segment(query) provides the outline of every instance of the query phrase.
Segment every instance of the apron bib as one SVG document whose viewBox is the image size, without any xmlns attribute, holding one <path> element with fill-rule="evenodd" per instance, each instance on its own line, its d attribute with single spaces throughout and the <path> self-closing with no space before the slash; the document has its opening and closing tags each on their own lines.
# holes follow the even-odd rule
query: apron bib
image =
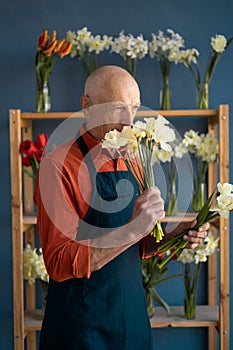
<svg viewBox="0 0 233 350">
<path fill-rule="evenodd" d="M 139 242 L 122 253 L 99 270 L 91 273 L 90 278 L 73 278 L 60 283 L 50 279 L 45 315 L 40 336 L 40 350 L 153 350 L 153 343 L 150 324 L 146 310 L 145 294 L 143 286 L 139 250 Z M 93 192 L 91 205 L 83 221 L 78 228 L 77 240 L 96 237 L 96 231 L 101 236 L 101 228 L 106 234 L 106 227 L 108 232 L 127 223 L 131 217 L 136 197 L 139 193 L 139 188 L 131 172 L 127 171 L 102 172 L 97 174 L 87 146 L 80 135 L 77 140 L 78 145 L 82 152 L 91 175 L 93 184 Z M 120 182 L 124 191 L 117 187 Z"/>
</svg>

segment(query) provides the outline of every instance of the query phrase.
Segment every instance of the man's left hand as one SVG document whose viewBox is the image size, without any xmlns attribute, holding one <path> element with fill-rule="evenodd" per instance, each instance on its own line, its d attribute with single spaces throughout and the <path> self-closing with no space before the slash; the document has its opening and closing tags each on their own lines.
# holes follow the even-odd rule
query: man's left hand
<svg viewBox="0 0 233 350">
<path fill-rule="evenodd" d="M 197 222 L 195 218 L 191 223 L 185 222 L 178 226 L 182 226 L 182 231 L 179 232 L 181 232 L 189 229 L 188 234 L 183 235 L 183 239 L 189 242 L 186 248 L 195 249 L 202 241 L 207 235 L 207 230 L 209 229 L 210 225 L 211 224 L 207 223 L 201 226 L 196 230 L 191 229 L 195 226 Z"/>
</svg>

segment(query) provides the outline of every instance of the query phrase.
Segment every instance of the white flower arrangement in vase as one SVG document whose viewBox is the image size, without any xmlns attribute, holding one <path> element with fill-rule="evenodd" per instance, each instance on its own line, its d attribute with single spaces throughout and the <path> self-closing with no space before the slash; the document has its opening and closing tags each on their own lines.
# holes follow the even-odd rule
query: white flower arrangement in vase
<svg viewBox="0 0 233 350">
<path fill-rule="evenodd" d="M 89 31 L 87 27 L 83 27 L 83 28 L 75 32 L 71 30 L 67 31 L 67 41 L 72 44 L 72 49 L 70 54 L 71 58 L 78 56 L 82 63 L 87 76 L 88 76 L 96 69 L 103 64 L 97 61 L 97 55 L 100 55 L 104 51 L 106 51 L 110 49 L 112 42 L 112 37 L 107 36 L 106 34 L 101 37 L 101 35 L 94 35 Z"/>
<path fill-rule="evenodd" d="M 214 237 L 211 231 L 208 231 L 207 237 L 199 244 L 197 248 L 193 249 L 184 249 L 178 259 L 178 261 L 182 262 L 181 266 L 184 284 L 184 314 L 187 319 L 191 319 L 195 318 L 196 308 L 196 302 L 198 281 L 200 272 L 201 264 L 207 261 L 207 258 L 213 254 L 218 248 L 219 244 L 219 237 L 217 238 Z"/>
<path fill-rule="evenodd" d="M 138 60 L 143 58 L 147 55 L 148 51 L 148 41 L 144 39 L 142 34 L 141 34 L 136 37 L 135 37 L 131 34 L 125 35 L 124 31 L 120 31 L 119 36 L 114 37 L 114 38 L 111 44 L 111 52 L 116 53 L 123 57 L 123 58 L 126 63 L 127 69 L 132 76 L 135 76 L 137 64 Z"/>
<path fill-rule="evenodd" d="M 173 61 L 169 59 L 173 52 L 183 47 L 184 47 L 184 40 L 182 36 L 170 29 L 167 29 L 167 34 L 160 30 L 157 35 L 155 33 L 151 33 L 152 39 L 149 43 L 149 54 L 152 59 L 156 57 L 160 64 L 163 82 L 163 87 L 161 96 L 160 101 L 160 108 L 163 110 L 167 110 L 171 109 L 171 91 L 169 83 L 170 71 L 172 62 Z"/>
<path fill-rule="evenodd" d="M 218 140 L 212 135 L 208 133 L 204 134 L 204 133 L 200 134 L 192 129 L 184 133 L 183 143 L 188 149 L 190 153 L 194 154 L 196 162 L 196 178 L 194 178 L 194 192 L 192 202 L 192 207 L 194 211 L 199 211 L 204 204 L 206 195 L 205 190 L 206 175 L 208 168 L 209 162 L 215 161 L 218 155 L 219 151 L 219 147 Z"/>
</svg>

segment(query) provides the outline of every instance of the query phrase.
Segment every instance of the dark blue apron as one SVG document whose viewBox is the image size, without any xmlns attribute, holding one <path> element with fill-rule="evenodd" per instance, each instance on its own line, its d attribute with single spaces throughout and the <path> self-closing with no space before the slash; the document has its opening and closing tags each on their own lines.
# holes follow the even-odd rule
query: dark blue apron
<svg viewBox="0 0 233 350">
<path fill-rule="evenodd" d="M 146 310 L 145 293 L 143 288 L 139 250 L 139 243 L 132 246 L 99 270 L 91 273 L 90 278 L 76 278 L 67 280 L 63 282 L 56 282 L 50 279 L 45 315 L 40 336 L 40 350 L 153 350 L 153 343 L 150 325 Z M 92 203 L 82 224 L 78 229 L 77 239 L 87 234 L 84 223 L 91 224 L 93 229 L 89 236 L 94 237 L 94 226 L 98 228 L 98 236 L 100 228 L 108 228 L 108 231 L 127 223 L 131 217 L 135 199 L 139 192 L 138 186 L 131 172 L 127 171 L 102 172 L 97 173 L 83 138 L 79 137 L 77 142 L 87 163 L 93 182 L 93 188 Z M 115 185 L 120 182 L 126 187 L 123 192 Z M 104 212 L 103 208 L 107 209 L 106 203 L 109 203 L 109 209 Z M 118 211 L 113 210 L 115 203 Z M 122 205 L 121 199 L 126 202 Z"/>
</svg>

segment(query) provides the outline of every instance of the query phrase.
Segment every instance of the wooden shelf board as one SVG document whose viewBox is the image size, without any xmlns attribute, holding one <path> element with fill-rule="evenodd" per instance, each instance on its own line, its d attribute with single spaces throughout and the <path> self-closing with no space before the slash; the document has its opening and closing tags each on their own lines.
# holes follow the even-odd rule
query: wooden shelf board
<svg viewBox="0 0 233 350">
<path fill-rule="evenodd" d="M 172 316 L 168 316 L 164 308 L 160 307 L 156 307 L 156 315 L 150 319 L 152 329 L 153 328 L 179 327 L 215 327 L 219 325 L 219 310 L 218 306 L 201 305 L 196 307 L 196 315 L 195 319 L 190 320 L 184 319 L 184 310 L 183 306 L 174 306 L 170 307 Z"/>
<path fill-rule="evenodd" d="M 183 306 L 176 306 L 170 307 L 172 316 L 168 316 L 165 310 L 161 307 L 156 307 L 156 315 L 150 320 L 152 328 L 180 327 L 215 327 L 219 325 L 219 315 L 218 306 L 200 305 L 202 306 L 197 306 L 196 314 L 196 318 L 192 320 L 188 320 L 184 318 Z M 33 331 L 37 331 L 41 329 L 42 322 L 43 318 L 42 310 L 25 310 L 25 318 L 24 322 L 25 332 Z"/>
<path fill-rule="evenodd" d="M 43 318 L 43 314 L 41 309 L 37 309 L 33 310 L 25 310 L 25 314 L 24 323 L 25 332 L 32 331 L 37 331 L 41 329 L 42 322 Z"/>
<path fill-rule="evenodd" d="M 147 109 L 149 110 L 139 110 L 136 115 L 136 117 L 152 117 L 156 116 L 160 114 L 166 117 L 203 117 L 205 118 L 210 117 L 214 118 L 218 116 L 218 110 L 213 109 L 211 110 L 197 110 L 193 109 L 183 110 L 153 110 Z M 65 119 L 70 117 L 81 118 L 85 118 L 82 111 L 72 112 L 57 112 L 39 113 L 25 112 L 21 113 L 21 117 L 23 120 L 44 119 Z"/>
<path fill-rule="evenodd" d="M 30 214 L 27 214 L 23 215 L 23 225 L 31 225 L 36 224 L 36 214 L 34 213 Z"/>
</svg>

